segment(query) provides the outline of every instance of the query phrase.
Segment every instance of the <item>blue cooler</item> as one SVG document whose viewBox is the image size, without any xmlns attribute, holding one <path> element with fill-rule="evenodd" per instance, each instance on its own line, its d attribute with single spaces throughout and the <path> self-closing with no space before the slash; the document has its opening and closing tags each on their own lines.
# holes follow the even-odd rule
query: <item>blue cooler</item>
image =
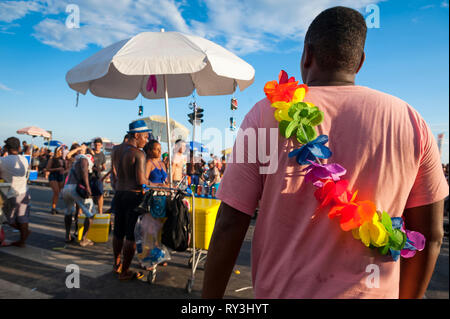
<svg viewBox="0 0 450 319">
<path fill-rule="evenodd" d="M 29 173 L 29 180 L 32 181 L 37 180 L 38 176 L 38 171 L 36 170 L 30 170 Z"/>
</svg>

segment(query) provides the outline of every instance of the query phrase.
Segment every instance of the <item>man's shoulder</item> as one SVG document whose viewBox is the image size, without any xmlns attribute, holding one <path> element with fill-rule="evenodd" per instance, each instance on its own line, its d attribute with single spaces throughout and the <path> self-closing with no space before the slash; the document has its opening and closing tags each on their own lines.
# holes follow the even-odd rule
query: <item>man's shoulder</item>
<svg viewBox="0 0 450 319">
<path fill-rule="evenodd" d="M 123 154 L 125 155 L 123 156 L 127 156 L 127 154 L 132 157 L 141 159 L 146 157 L 144 152 L 141 150 L 135 147 L 130 147 L 126 149 L 125 149 Z"/>
<path fill-rule="evenodd" d="M 394 102 L 403 104 L 407 104 L 407 102 L 406 102 L 400 98 L 389 93 L 376 89 L 368 87 L 362 86 L 357 86 L 360 91 L 365 95 L 372 96 L 376 98 L 392 100 Z"/>
<path fill-rule="evenodd" d="M 248 112 L 245 116 L 240 128 L 245 129 L 249 127 L 259 127 L 264 124 L 262 124 L 264 118 L 268 118 L 273 117 L 273 109 L 270 102 L 267 98 L 263 98 L 254 104 L 254 105 Z"/>
<path fill-rule="evenodd" d="M 254 105 L 251 109 L 248 114 L 255 113 L 267 112 L 268 111 L 271 109 L 271 102 L 265 97 L 263 98 L 254 104 Z"/>
</svg>

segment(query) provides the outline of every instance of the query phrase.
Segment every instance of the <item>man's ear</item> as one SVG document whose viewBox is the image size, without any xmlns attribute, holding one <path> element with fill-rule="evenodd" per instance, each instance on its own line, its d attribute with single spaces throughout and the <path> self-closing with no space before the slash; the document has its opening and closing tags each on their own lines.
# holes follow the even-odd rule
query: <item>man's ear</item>
<svg viewBox="0 0 450 319">
<path fill-rule="evenodd" d="M 362 54 L 360 62 L 358 67 L 356 71 L 356 74 L 359 72 L 362 67 L 363 64 L 365 60 L 365 53 L 363 50 L 363 54 Z"/>
<path fill-rule="evenodd" d="M 312 62 L 312 56 L 311 47 L 305 43 L 300 63 L 300 67 L 302 79 L 303 83 L 307 83 L 308 74 L 308 70 L 311 66 Z"/>
<path fill-rule="evenodd" d="M 305 69 L 309 68 L 311 66 L 312 62 L 312 51 L 311 46 L 305 43 L 302 57 L 302 67 Z"/>
</svg>

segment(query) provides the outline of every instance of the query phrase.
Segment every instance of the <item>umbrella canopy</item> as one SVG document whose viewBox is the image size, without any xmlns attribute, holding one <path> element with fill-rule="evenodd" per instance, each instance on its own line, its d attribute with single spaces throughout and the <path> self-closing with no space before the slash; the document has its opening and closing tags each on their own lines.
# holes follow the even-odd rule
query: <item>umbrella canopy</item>
<svg viewBox="0 0 450 319">
<path fill-rule="evenodd" d="M 169 153 L 169 179 L 172 183 L 171 166 L 172 155 L 168 100 L 169 97 L 182 97 L 191 95 L 195 89 L 200 96 L 232 94 L 239 85 L 241 91 L 253 84 L 255 72 L 254 68 L 246 62 L 217 44 L 203 38 L 176 32 L 161 32 L 143 32 L 129 39 L 120 41 L 101 50 L 67 72 L 66 79 L 69 86 L 76 91 L 85 94 L 88 90 L 95 96 L 122 99 L 134 99 L 140 94 L 149 99 L 165 99 L 167 141 Z"/>
<path fill-rule="evenodd" d="M 192 141 L 190 142 L 189 142 L 188 146 L 190 150 L 195 150 L 203 153 L 207 153 L 208 151 L 208 149 L 202 144 L 198 142 Z"/>
<path fill-rule="evenodd" d="M 90 90 L 93 95 L 103 97 L 134 100 L 140 94 L 149 99 L 159 99 L 165 97 L 164 83 L 163 75 L 167 75 L 167 89 L 168 97 L 182 97 L 191 95 L 195 88 L 200 96 L 232 94 L 238 85 L 241 91 L 253 84 L 255 71 L 252 66 L 222 47 L 210 41 L 200 37 L 174 32 L 143 32 L 129 39 L 120 41 L 105 48 L 84 61 L 69 71 L 66 76 L 66 80 L 71 88 L 83 94 Z M 156 87 L 152 90 L 147 90 L 150 75 L 155 75 Z"/>
<path fill-rule="evenodd" d="M 166 121 L 165 117 L 158 115 L 154 115 L 141 119 L 145 121 L 148 128 L 152 130 L 152 134 L 156 137 L 160 137 L 160 142 L 167 143 Z M 173 141 L 179 139 L 187 140 L 190 132 L 188 128 L 176 121 L 170 118 L 169 123 L 170 123 L 171 139 Z"/>
<path fill-rule="evenodd" d="M 51 134 L 47 131 L 41 128 L 33 126 L 29 126 L 31 127 L 27 127 L 17 130 L 18 135 L 19 134 L 24 134 L 33 136 L 33 137 L 37 136 L 41 136 L 45 138 L 51 138 Z"/>
<path fill-rule="evenodd" d="M 63 143 L 59 141 L 53 140 L 52 140 L 48 142 L 43 143 L 45 144 L 44 145 L 52 147 L 58 147 L 62 145 L 63 145 Z"/>
</svg>

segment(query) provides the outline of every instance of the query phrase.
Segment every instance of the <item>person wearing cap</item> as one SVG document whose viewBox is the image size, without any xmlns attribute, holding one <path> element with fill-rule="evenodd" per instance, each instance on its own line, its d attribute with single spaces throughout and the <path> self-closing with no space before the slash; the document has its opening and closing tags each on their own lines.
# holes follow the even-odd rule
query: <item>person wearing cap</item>
<svg viewBox="0 0 450 319">
<path fill-rule="evenodd" d="M 6 195 L 7 200 L 6 215 L 9 225 L 19 230 L 20 232 L 20 239 L 10 244 L 2 243 L 2 246 L 6 246 L 11 245 L 19 247 L 25 247 L 25 243 L 30 233 L 28 226 L 29 222 L 30 202 L 30 196 L 27 185 L 27 173 L 29 165 L 27 160 L 24 155 L 19 155 L 20 149 L 20 140 L 14 137 L 10 137 L 5 142 L 5 148 L 8 154 L 7 156 L 0 158 L 0 177 L 7 183 L 11 183 L 11 187 Z"/>
<path fill-rule="evenodd" d="M 129 270 L 136 248 L 134 233 L 135 226 L 139 216 L 135 210 L 142 201 L 144 192 L 147 187 L 146 164 L 146 155 L 141 149 L 147 144 L 150 131 L 143 120 L 137 120 L 129 124 L 128 141 L 114 151 L 112 160 L 112 164 L 116 173 L 116 178 L 115 187 L 116 193 L 114 198 L 115 206 L 114 231 L 113 246 L 114 260 L 113 271 L 118 274 L 120 280 L 129 280 L 137 278 L 141 278 L 145 275 L 139 272 L 133 272 Z M 120 257 L 123 253 L 123 259 Z"/>
</svg>

